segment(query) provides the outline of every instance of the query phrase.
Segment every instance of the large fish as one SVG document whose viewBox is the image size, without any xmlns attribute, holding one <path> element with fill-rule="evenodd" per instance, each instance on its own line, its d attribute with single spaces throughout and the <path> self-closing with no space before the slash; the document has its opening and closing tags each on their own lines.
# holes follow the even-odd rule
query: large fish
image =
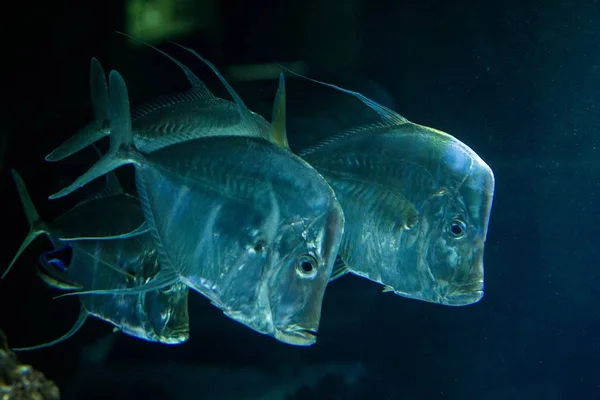
<svg viewBox="0 0 600 400">
<path fill-rule="evenodd" d="M 122 165 L 131 164 L 135 166 L 137 186 L 149 228 L 152 232 L 163 270 L 155 279 L 137 290 L 142 292 L 181 282 L 203 294 L 231 318 L 257 331 L 289 344 L 308 345 L 315 343 L 323 297 L 343 233 L 344 220 L 343 213 L 332 189 L 318 172 L 307 163 L 290 152 L 286 145 L 285 134 L 273 132 L 270 137 L 279 138 L 276 144 L 259 137 L 215 136 L 179 143 L 175 134 L 167 139 L 173 144 L 145 155 L 135 147 L 131 125 L 127 87 L 120 74 L 114 70 L 110 74 L 110 114 L 111 147 L 106 155 L 84 175 L 51 198 L 62 197 Z M 275 108 L 274 130 L 283 129 L 284 108 L 281 104 L 285 99 L 282 80 L 276 99 L 280 102 Z M 122 293 L 108 290 L 90 293 Z"/>
<path fill-rule="evenodd" d="M 85 240 L 62 240 L 58 234 L 65 232 L 59 228 L 55 231 L 47 227 L 42 231 L 48 236 L 55 249 L 42 254 L 39 261 L 43 268 L 38 270 L 39 275 L 48 284 L 61 290 L 87 290 L 122 287 L 134 287 L 143 284 L 157 274 L 160 269 L 156 252 L 150 234 L 144 233 L 123 239 Z M 67 339 L 80 329 L 89 315 L 94 316 L 112 324 L 124 333 L 141 339 L 169 344 L 181 343 L 189 338 L 189 322 L 187 304 L 188 288 L 182 284 L 175 284 L 157 291 L 134 295 L 116 295 L 112 296 L 94 295 L 81 297 L 81 310 L 79 319 L 70 331 L 57 340 L 31 347 L 21 348 L 16 350 L 32 350 L 50 346 Z M 37 213 L 21 177 L 13 169 L 12 173 L 26 214 L 34 222 L 39 220 Z M 120 205 L 112 200 L 125 197 L 117 195 L 93 202 L 101 209 L 103 201 L 107 201 L 117 214 Z M 102 221 L 109 221 L 106 215 L 104 220 L 87 221 L 99 231 L 102 232 Z M 126 198 L 122 204 L 126 210 L 132 207 Z M 49 224 L 60 227 L 64 224 Z"/>
<path fill-rule="evenodd" d="M 191 86 L 187 92 L 163 96 L 151 102 L 135 108 L 132 112 L 132 130 L 134 143 L 140 151 L 150 152 L 173 143 L 168 138 L 180 141 L 192 140 L 197 138 L 224 134 L 229 135 L 254 136 L 267 138 L 271 131 L 271 126 L 263 117 L 249 110 L 239 96 L 217 70 L 215 66 L 191 49 L 181 46 L 211 68 L 224 85 L 235 102 L 215 97 L 205 84 L 186 66 L 162 50 L 140 41 L 173 61 L 185 74 Z M 110 128 L 108 122 L 108 90 L 104 71 L 97 58 L 92 58 L 90 72 L 90 92 L 95 119 L 45 157 L 47 161 L 59 161 L 79 151 L 85 147 L 110 134 Z"/>
<path fill-rule="evenodd" d="M 326 178 L 335 191 L 344 211 L 346 222 L 345 232 L 339 255 L 344 263 L 337 263 L 332 279 L 349 272 L 385 285 L 385 289 L 405 297 L 460 307 L 482 299 L 484 278 L 483 255 L 494 190 L 494 175 L 489 166 L 469 147 L 452 136 L 438 130 L 412 123 L 393 111 L 355 92 L 317 81 L 355 96 L 378 113 L 381 121 L 375 125 L 365 126 L 340 134 L 299 154 Z"/>
</svg>

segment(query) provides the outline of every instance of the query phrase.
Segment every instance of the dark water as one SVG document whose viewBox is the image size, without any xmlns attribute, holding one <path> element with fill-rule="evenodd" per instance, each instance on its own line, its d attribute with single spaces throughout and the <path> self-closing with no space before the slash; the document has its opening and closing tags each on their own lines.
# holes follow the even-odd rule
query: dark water
<svg viewBox="0 0 600 400">
<path fill-rule="evenodd" d="M 447 131 L 472 147 L 495 171 L 497 186 L 485 256 L 486 293 L 481 303 L 463 308 L 442 307 L 381 293 L 380 287 L 355 277 L 344 277 L 327 288 L 318 343 L 310 348 L 293 348 L 259 335 L 227 319 L 196 294 L 191 297 L 192 338 L 184 345 L 169 348 L 118 335 L 105 362 L 90 367 L 80 363 L 83 348 L 106 336 L 112 328 L 94 319 L 78 335 L 56 347 L 19 355 L 51 378 L 66 392 L 79 372 L 90 368 L 88 390 L 82 398 L 117 398 L 117 387 L 124 387 L 119 398 L 172 398 L 161 387 L 202 372 L 198 368 L 214 367 L 222 371 L 275 371 L 291 366 L 300 371 L 331 363 L 347 366 L 320 375 L 315 386 L 298 389 L 289 399 L 600 399 L 600 272 L 598 251 L 600 170 L 597 145 L 600 138 L 600 1 L 527 1 L 497 2 L 455 1 L 356 2 L 354 11 L 333 0 L 314 2 L 289 1 L 235 2 L 220 2 L 220 35 L 218 41 L 203 32 L 176 37 L 177 41 L 190 45 L 221 67 L 246 63 L 306 60 L 317 67 L 318 77 L 381 97 L 410 120 Z M 106 67 L 120 69 L 130 86 L 133 103 L 185 87 L 185 81 L 169 62 L 149 51 L 135 49 L 112 31 L 124 29 L 124 2 L 59 2 L 16 4 L 3 27 L 2 128 L 9 138 L 6 165 L 16 168 L 26 180 L 41 214 L 49 220 L 71 204 L 67 201 L 46 202 L 46 197 L 82 172 L 90 153 L 58 165 L 45 163 L 42 157 L 91 118 L 88 89 L 89 58 L 96 55 Z M 41 239 L 25 254 L 8 280 L 0 282 L 0 324 L 14 347 L 53 339 L 67 330 L 77 317 L 78 306 L 74 299 L 56 300 L 35 274 L 36 257 L 50 245 Z M 288 85 L 290 142 L 295 151 L 325 135 L 324 126 L 340 127 L 363 118 L 360 105 L 317 86 L 292 79 Z M 0 175 L 3 215 L 0 265 L 7 265 L 28 229 L 6 167 Z M 269 117 L 275 82 L 233 83 L 251 107 Z M 224 385 L 219 379 L 207 382 L 184 379 L 177 385 L 189 385 L 189 398 L 203 398 L 207 386 Z M 341 378 L 356 362 L 362 366 L 352 390 Z M 193 68 L 219 95 L 223 91 L 205 68 Z M 309 133 L 305 131 L 307 117 L 326 119 Z M 134 367 L 157 365 L 150 380 Z M 118 375 L 107 374 L 115 365 L 129 365 Z M 165 365 L 177 365 L 178 378 L 173 378 Z M 386 96 L 369 79 L 388 91 Z"/>
</svg>

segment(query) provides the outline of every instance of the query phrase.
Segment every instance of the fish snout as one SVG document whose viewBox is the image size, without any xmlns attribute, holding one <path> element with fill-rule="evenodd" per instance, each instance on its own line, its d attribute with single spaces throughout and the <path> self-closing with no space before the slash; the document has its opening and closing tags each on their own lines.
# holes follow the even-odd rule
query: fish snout
<svg viewBox="0 0 600 400">
<path fill-rule="evenodd" d="M 483 296 L 483 280 L 479 280 L 461 285 L 450 285 L 446 288 L 445 293 L 442 294 L 442 303 L 451 306 L 463 306 L 473 304 L 481 300 Z"/>
</svg>

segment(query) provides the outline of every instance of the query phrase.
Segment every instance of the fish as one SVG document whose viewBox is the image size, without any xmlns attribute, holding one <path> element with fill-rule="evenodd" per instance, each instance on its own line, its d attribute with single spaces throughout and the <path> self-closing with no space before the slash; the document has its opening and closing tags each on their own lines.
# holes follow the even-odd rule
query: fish
<svg viewBox="0 0 600 400">
<path fill-rule="evenodd" d="M 144 283 L 160 271 L 157 254 L 150 233 L 145 233 L 120 239 L 82 240 L 62 241 L 51 228 L 44 231 L 53 244 L 54 250 L 44 252 L 39 258 L 38 274 L 46 284 L 63 291 L 137 286 Z M 189 339 L 189 319 L 187 305 L 188 288 L 182 284 L 175 284 L 156 291 L 137 295 L 87 296 L 80 298 L 81 308 L 79 318 L 70 331 L 56 340 L 35 346 L 15 348 L 19 351 L 36 350 L 57 344 L 73 336 L 83 325 L 89 316 L 93 316 L 112 324 L 121 332 L 143 340 L 168 344 L 179 344 Z M 16 171 L 12 170 L 13 177 L 17 185 L 25 209 L 28 215 L 37 215 L 24 183 Z M 101 220 L 95 220 L 95 227 L 101 227 Z M 111 203 L 115 211 L 120 205 Z M 129 204 L 124 203 L 126 209 L 130 208 Z"/>
<path fill-rule="evenodd" d="M 175 137 L 179 141 L 187 141 L 202 137 L 227 134 L 231 135 L 254 136 L 267 138 L 271 131 L 270 124 L 260 115 L 249 110 L 243 101 L 218 71 L 214 65 L 193 50 L 183 46 L 176 45 L 189 52 L 206 64 L 217 76 L 227 89 L 234 101 L 232 102 L 215 96 L 201 80 L 185 65 L 164 51 L 158 48 L 124 33 L 118 32 L 151 48 L 173 61 L 184 73 L 191 87 L 188 91 L 159 97 L 155 100 L 137 107 L 132 112 L 133 141 L 140 151 L 149 152 L 157 150 L 161 147 L 170 145 L 169 137 Z M 47 161 L 55 162 L 62 160 L 110 134 L 108 122 L 108 89 L 104 70 L 97 58 L 92 58 L 90 69 L 90 88 L 91 100 L 94 112 L 94 119 L 74 135 L 45 157 Z"/>
<path fill-rule="evenodd" d="M 483 256 L 494 194 L 495 180 L 492 169 L 468 146 L 451 135 L 436 129 L 413 123 L 394 111 L 356 92 L 310 78 L 305 78 L 356 97 L 378 114 L 379 122 L 345 131 L 298 153 L 323 175 L 333 188 L 343 208 L 346 220 L 346 227 L 332 279 L 351 273 L 384 285 L 384 290 L 404 297 L 451 306 L 462 306 L 476 303 L 483 297 L 484 281 Z"/>
<path fill-rule="evenodd" d="M 44 282 L 57 289 L 64 290 L 88 290 L 139 286 L 155 276 L 161 270 L 150 233 L 137 236 L 125 239 L 76 241 L 70 242 L 61 249 L 43 253 L 40 259 L 41 268 L 38 268 L 38 273 Z M 33 347 L 16 349 L 20 351 L 38 349 L 59 343 L 76 334 L 90 315 L 116 326 L 116 330 L 133 337 L 151 342 L 157 342 L 170 345 L 183 343 L 189 339 L 188 288 L 179 282 L 170 286 L 153 291 L 134 295 L 126 294 L 80 296 L 81 310 L 77 322 L 68 333 L 53 341 Z"/>
<path fill-rule="evenodd" d="M 304 160 L 293 154 L 281 139 L 286 133 L 271 132 L 272 141 L 253 136 L 215 136 L 182 142 L 169 138 L 173 144 L 150 153 L 144 153 L 137 149 L 132 134 L 127 86 L 122 76 L 114 69 L 109 75 L 111 147 L 101 160 L 69 186 L 49 198 L 59 198 L 67 195 L 97 178 L 123 165 L 134 164 L 137 190 L 163 268 L 157 277 L 140 288 L 126 290 L 130 293 L 149 291 L 179 282 L 202 294 L 232 319 L 252 329 L 288 344 L 306 346 L 315 343 L 324 294 L 344 230 L 344 215 L 332 189 L 324 178 Z M 284 83 L 282 75 L 274 109 L 274 116 L 284 115 Z M 86 291 L 89 293 L 114 294 L 122 291 Z M 274 129 L 284 129 L 283 124 L 273 121 Z M 83 296 L 86 292 L 74 292 Z"/>
<path fill-rule="evenodd" d="M 131 237 L 147 232 L 144 214 L 141 209 L 137 198 L 124 192 L 115 176 L 111 174 L 107 175 L 105 189 L 94 196 L 78 204 L 73 208 L 50 222 L 43 221 L 34 206 L 21 176 L 13 169 L 11 173 L 19 194 L 30 228 L 29 232 L 1 278 L 5 278 L 24 251 L 42 234 L 52 237 L 53 244 L 60 247 L 58 243 L 74 240 L 104 240 Z"/>
</svg>

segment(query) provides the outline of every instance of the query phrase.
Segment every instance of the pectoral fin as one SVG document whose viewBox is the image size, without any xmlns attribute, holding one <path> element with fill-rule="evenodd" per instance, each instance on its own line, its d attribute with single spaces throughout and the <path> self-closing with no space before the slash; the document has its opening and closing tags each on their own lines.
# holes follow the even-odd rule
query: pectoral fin
<svg viewBox="0 0 600 400">
<path fill-rule="evenodd" d="M 172 285 L 178 282 L 180 278 L 176 272 L 172 270 L 162 270 L 144 285 L 120 289 L 102 289 L 74 292 L 65 294 L 55 297 L 54 299 L 71 296 L 88 295 L 136 295 L 156 291 Z"/>
</svg>

